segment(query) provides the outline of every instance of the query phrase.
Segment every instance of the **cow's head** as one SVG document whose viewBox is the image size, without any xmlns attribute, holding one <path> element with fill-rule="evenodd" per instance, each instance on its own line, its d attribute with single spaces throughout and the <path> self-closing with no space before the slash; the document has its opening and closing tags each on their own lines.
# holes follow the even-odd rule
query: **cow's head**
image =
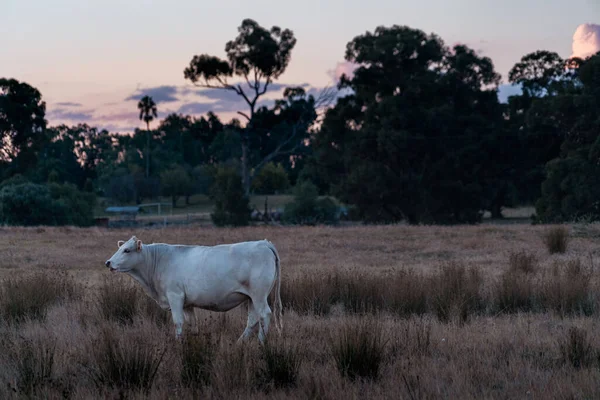
<svg viewBox="0 0 600 400">
<path fill-rule="evenodd" d="M 142 241 L 133 236 L 127 241 L 118 241 L 118 250 L 114 253 L 110 259 L 105 262 L 105 265 L 113 272 L 129 272 L 143 262 L 142 249 Z"/>
</svg>

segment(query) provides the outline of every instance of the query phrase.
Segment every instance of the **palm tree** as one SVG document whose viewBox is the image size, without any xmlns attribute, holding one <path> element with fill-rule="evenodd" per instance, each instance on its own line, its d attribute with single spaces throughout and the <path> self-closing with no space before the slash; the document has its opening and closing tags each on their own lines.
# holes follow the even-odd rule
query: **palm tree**
<svg viewBox="0 0 600 400">
<path fill-rule="evenodd" d="M 146 156 L 145 154 L 146 162 L 146 177 L 149 177 L 150 141 L 150 130 L 149 125 L 152 120 L 157 117 L 157 109 L 156 104 L 150 96 L 147 95 L 140 99 L 137 106 L 140 112 L 139 119 L 145 121 L 147 125 L 147 135 Z"/>
</svg>

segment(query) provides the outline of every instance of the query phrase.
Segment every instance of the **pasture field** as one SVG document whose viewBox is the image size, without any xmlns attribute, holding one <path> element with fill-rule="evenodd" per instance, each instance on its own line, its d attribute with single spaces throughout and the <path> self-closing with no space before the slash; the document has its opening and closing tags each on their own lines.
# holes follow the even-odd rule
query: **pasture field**
<svg viewBox="0 0 600 400">
<path fill-rule="evenodd" d="M 524 224 L 484 225 L 455 227 L 421 226 L 280 227 L 264 226 L 232 229 L 192 226 L 137 230 L 92 228 L 0 228 L 0 398 L 90 398 L 181 399 L 204 398 L 297 399 L 490 399 L 586 399 L 600 396 L 600 284 L 599 275 L 600 225 L 567 225 L 569 239 L 565 253 L 549 253 L 543 237 L 555 227 Z M 275 244 L 281 257 L 284 328 L 280 337 L 272 324 L 267 346 L 260 347 L 255 340 L 241 347 L 234 344 L 247 323 L 244 307 L 223 313 L 196 310 L 201 333 L 176 342 L 170 316 L 144 295 L 129 276 L 109 273 L 103 264 L 116 250 L 118 240 L 126 240 L 134 234 L 145 243 L 157 242 L 210 245 L 268 238 Z"/>
</svg>

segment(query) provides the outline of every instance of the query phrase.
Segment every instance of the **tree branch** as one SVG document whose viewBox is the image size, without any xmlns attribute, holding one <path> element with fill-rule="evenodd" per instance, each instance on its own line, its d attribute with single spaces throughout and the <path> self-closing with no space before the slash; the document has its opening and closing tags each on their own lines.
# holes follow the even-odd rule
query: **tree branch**
<svg viewBox="0 0 600 400">
<path fill-rule="evenodd" d="M 237 113 L 242 116 L 246 118 L 248 121 L 248 123 L 251 119 L 246 113 L 239 111 Z"/>
</svg>

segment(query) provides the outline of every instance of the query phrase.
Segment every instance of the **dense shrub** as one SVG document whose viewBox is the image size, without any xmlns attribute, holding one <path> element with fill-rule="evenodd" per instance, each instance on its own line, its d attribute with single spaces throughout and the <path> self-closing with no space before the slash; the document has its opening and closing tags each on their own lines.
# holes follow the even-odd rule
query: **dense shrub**
<svg viewBox="0 0 600 400">
<path fill-rule="evenodd" d="M 41 185 L 27 182 L 27 183 L 5 185 L 0 191 L 0 222 L 10 225 L 23 225 L 27 226 L 44 225 L 67 225 L 90 226 L 93 221 L 93 209 L 96 199 L 92 193 L 80 192 L 74 185 L 68 184 L 61 185 L 54 183 L 47 185 Z"/>
<path fill-rule="evenodd" d="M 312 225 L 321 223 L 328 224 L 333 224 L 337 222 L 339 218 L 337 205 L 329 198 L 325 198 L 319 199 L 317 187 L 311 182 L 304 181 L 297 184 L 293 192 L 294 196 L 294 200 L 286 205 L 283 216 L 284 222 L 292 224 Z"/>
</svg>

